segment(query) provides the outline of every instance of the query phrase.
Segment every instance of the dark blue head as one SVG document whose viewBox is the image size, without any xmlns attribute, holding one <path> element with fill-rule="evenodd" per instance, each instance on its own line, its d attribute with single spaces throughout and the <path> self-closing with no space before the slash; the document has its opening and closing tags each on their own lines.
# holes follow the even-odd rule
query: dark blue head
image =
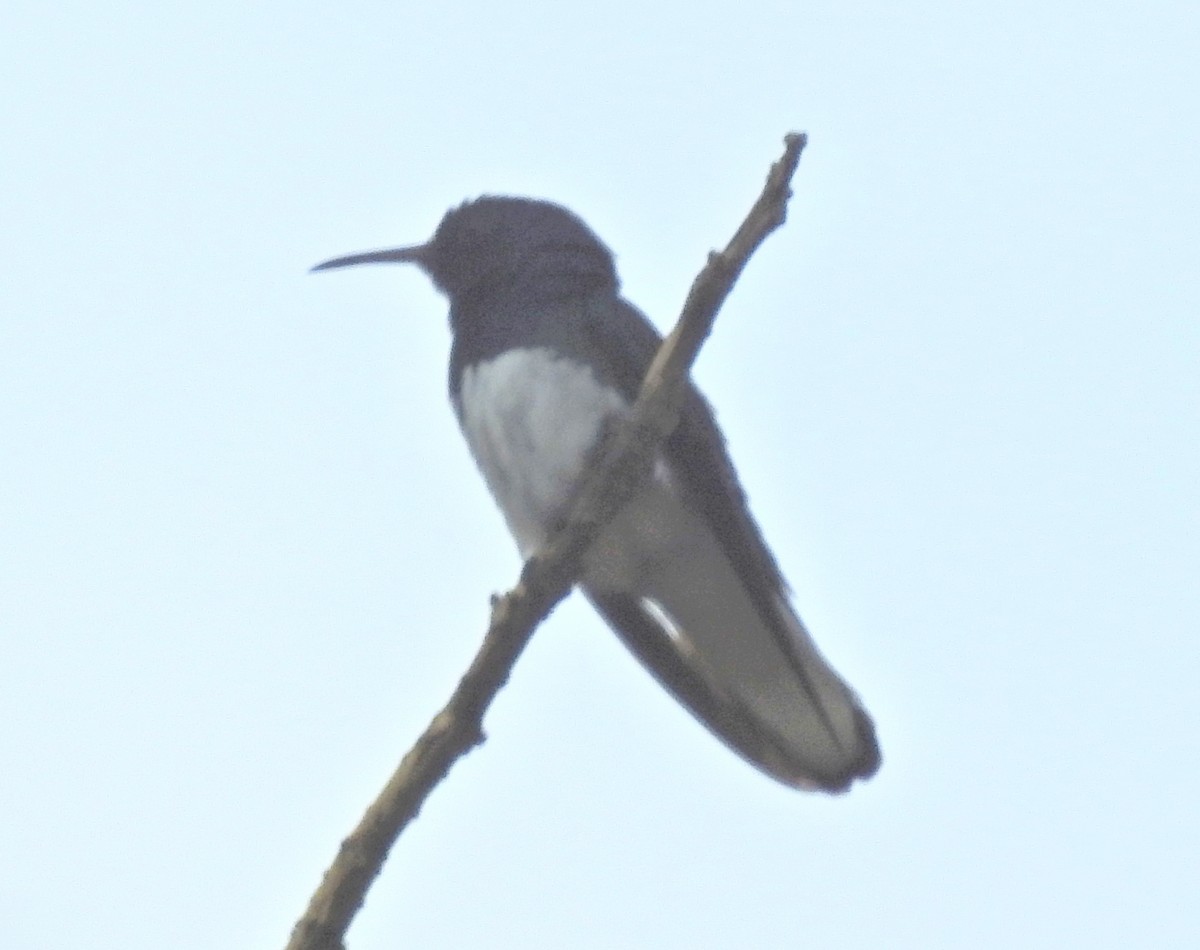
<svg viewBox="0 0 1200 950">
<path fill-rule="evenodd" d="M 617 279 L 611 252 L 577 216 L 557 204 L 528 198 L 485 196 L 448 211 L 430 241 L 423 245 L 357 254 L 328 261 L 314 267 L 314 271 L 363 263 L 408 262 L 419 264 L 456 308 L 469 307 L 473 302 L 493 296 L 546 296 L 564 290 L 617 289 Z"/>
</svg>

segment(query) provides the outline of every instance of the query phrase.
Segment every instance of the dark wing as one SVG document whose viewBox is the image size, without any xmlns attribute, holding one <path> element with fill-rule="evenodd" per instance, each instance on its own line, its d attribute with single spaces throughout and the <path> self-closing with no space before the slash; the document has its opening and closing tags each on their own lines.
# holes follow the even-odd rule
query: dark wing
<svg viewBox="0 0 1200 950">
<path fill-rule="evenodd" d="M 787 592 L 786 584 L 752 517 L 722 436 L 708 403 L 689 379 L 686 399 L 678 426 L 665 443 L 665 453 L 692 504 L 698 508 L 713 527 L 742 578 L 768 612 L 776 595 Z M 586 322 L 587 331 L 595 336 L 593 351 L 612 355 L 603 370 L 610 380 L 632 403 L 663 338 L 643 314 L 621 298 L 593 300 L 592 307 L 620 307 L 619 321 L 594 317 Z M 618 338 L 602 330 L 615 322 L 623 328 Z"/>
<path fill-rule="evenodd" d="M 872 722 L 853 694 L 820 657 L 799 620 L 786 603 L 787 587 L 752 517 L 712 412 L 696 388 L 690 383 L 678 426 L 666 441 L 663 454 L 688 507 L 705 519 L 760 619 L 760 628 L 778 650 L 779 663 L 790 670 L 801 702 L 812 708 L 824 734 L 844 737 L 836 766 L 816 768 L 809 741 L 803 734 L 781 735 L 747 705 L 743 684 L 721 679 L 731 671 L 716 671 L 703 655 L 693 656 L 689 637 L 673 637 L 659 619 L 636 599 L 588 588 L 587 595 L 627 646 L 692 713 L 742 756 L 786 784 L 818 786 L 830 791 L 844 789 L 855 777 L 871 775 L 878 767 L 879 755 Z M 642 314 L 621 299 L 591 299 L 582 332 L 591 335 L 589 352 L 606 354 L 601 375 L 632 402 L 662 339 Z M 829 701 L 848 711 L 853 723 L 850 734 L 833 726 Z M 838 682 L 831 693 L 827 677 Z"/>
</svg>

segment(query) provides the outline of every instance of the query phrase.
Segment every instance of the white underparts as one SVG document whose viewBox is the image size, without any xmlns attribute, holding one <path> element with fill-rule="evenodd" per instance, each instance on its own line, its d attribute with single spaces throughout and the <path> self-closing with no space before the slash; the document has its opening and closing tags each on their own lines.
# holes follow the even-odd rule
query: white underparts
<svg viewBox="0 0 1200 950">
<path fill-rule="evenodd" d="M 608 419 L 625 411 L 628 405 L 618 392 L 599 383 L 591 371 L 543 347 L 512 350 L 464 370 L 459 395 L 459 421 L 471 451 L 524 557 L 528 557 L 544 540 L 555 519 L 561 517 Z"/>
</svg>

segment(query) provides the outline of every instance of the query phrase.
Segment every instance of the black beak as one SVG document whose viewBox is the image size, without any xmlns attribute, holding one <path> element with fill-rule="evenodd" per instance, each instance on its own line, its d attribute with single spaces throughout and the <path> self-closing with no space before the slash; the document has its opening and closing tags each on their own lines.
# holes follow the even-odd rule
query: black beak
<svg viewBox="0 0 1200 950">
<path fill-rule="evenodd" d="M 310 272 L 314 272 L 361 264 L 376 263 L 414 263 L 427 270 L 430 245 L 424 244 L 414 246 L 373 251 L 349 255 L 328 260 L 312 267 Z"/>
</svg>

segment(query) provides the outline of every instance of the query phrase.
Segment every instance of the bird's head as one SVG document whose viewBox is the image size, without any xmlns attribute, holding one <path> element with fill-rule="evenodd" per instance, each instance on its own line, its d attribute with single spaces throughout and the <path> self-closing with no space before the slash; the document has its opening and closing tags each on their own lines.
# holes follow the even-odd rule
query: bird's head
<svg viewBox="0 0 1200 950">
<path fill-rule="evenodd" d="M 455 303 L 502 285 L 541 275 L 590 277 L 615 287 L 616 275 L 611 252 L 577 216 L 557 204 L 535 199 L 500 196 L 484 196 L 456 207 L 445 214 L 432 239 L 424 244 L 355 254 L 326 261 L 312 268 L 317 271 L 368 263 L 415 263 L 426 272 L 438 288 Z"/>
</svg>

